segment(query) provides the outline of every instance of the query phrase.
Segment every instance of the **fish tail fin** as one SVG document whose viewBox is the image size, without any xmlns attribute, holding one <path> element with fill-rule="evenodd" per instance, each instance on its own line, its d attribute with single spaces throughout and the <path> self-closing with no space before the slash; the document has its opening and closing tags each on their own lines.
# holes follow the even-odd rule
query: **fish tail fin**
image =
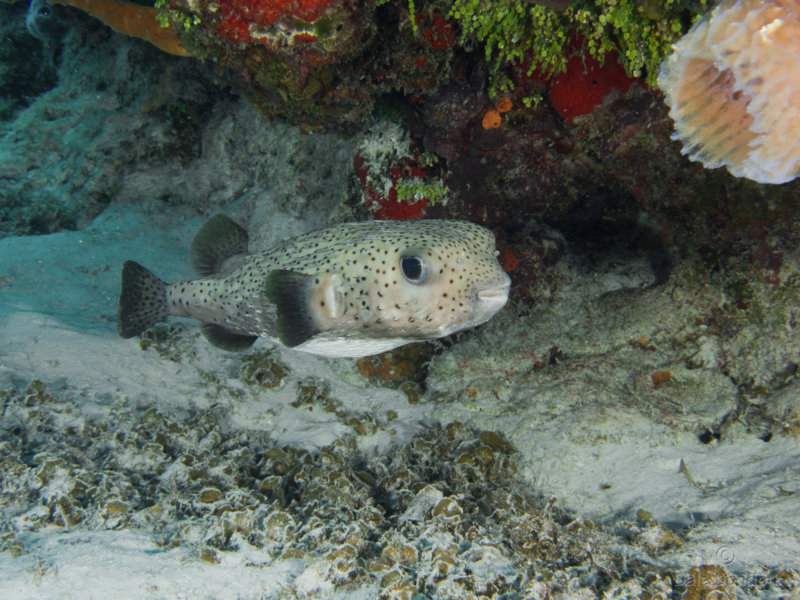
<svg viewBox="0 0 800 600">
<path fill-rule="evenodd" d="M 125 261 L 122 268 L 121 277 L 121 289 L 117 313 L 117 327 L 119 335 L 124 338 L 128 338 L 138 335 L 168 315 L 168 309 L 166 291 L 167 284 L 141 265 L 133 261 Z"/>
<path fill-rule="evenodd" d="M 218 214 L 207 221 L 197 233 L 191 245 L 191 263 L 194 271 L 198 274 L 205 277 L 213 275 L 220 272 L 224 261 L 234 256 L 248 253 L 248 235 L 245 229 L 225 215 Z"/>
</svg>

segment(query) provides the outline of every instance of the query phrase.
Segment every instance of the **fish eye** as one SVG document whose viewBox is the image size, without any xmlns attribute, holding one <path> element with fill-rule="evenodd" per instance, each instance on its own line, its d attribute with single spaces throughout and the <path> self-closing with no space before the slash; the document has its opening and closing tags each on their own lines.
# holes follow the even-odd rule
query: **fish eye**
<svg viewBox="0 0 800 600">
<path fill-rule="evenodd" d="M 400 262 L 401 270 L 406 280 L 413 284 L 419 284 L 425 281 L 427 277 L 427 266 L 421 258 L 417 256 L 402 256 Z"/>
</svg>

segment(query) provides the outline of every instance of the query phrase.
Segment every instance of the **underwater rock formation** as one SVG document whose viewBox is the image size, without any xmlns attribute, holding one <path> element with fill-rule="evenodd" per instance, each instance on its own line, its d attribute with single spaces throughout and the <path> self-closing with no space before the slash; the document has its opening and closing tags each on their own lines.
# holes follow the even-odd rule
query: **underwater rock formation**
<svg viewBox="0 0 800 600">
<path fill-rule="evenodd" d="M 394 3 L 378 6 L 374 3 L 345 0 L 252 3 L 233 0 L 222 2 L 174 0 L 159 3 L 163 18 L 179 35 L 183 45 L 196 57 L 209 58 L 231 74 L 233 83 L 260 110 L 270 115 L 282 116 L 310 131 L 334 128 L 355 129 L 371 122 L 376 96 L 396 91 L 424 96 L 451 72 L 449 66 L 456 39 L 450 24 L 433 4 L 420 6 L 412 20 L 407 3 Z"/>
</svg>

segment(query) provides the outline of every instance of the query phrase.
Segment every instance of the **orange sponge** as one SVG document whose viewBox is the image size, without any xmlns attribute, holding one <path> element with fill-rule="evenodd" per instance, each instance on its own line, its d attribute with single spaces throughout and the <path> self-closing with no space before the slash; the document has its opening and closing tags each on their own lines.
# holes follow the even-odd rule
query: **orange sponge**
<svg viewBox="0 0 800 600">
<path fill-rule="evenodd" d="M 782 183 L 800 176 L 800 146 L 797 142 L 800 128 L 800 0 L 723 0 L 711 13 L 697 23 L 674 47 L 674 52 L 661 66 L 658 82 L 665 95 L 676 130 L 673 136 L 684 143 L 683 153 L 710 168 L 726 166 L 733 175 L 765 183 Z"/>
<path fill-rule="evenodd" d="M 116 32 L 145 40 L 167 53 L 180 56 L 190 56 L 189 52 L 181 45 L 177 36 L 172 29 L 162 27 L 156 19 L 157 12 L 155 8 L 142 6 L 117 0 L 53 0 L 54 3 L 75 7 L 97 18 Z"/>
</svg>

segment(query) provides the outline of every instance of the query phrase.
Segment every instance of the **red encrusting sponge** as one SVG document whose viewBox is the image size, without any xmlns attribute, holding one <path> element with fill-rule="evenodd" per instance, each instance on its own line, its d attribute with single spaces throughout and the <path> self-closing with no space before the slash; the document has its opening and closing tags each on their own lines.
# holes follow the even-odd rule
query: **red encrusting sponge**
<svg viewBox="0 0 800 600">
<path fill-rule="evenodd" d="M 550 101 L 552 105 L 566 121 L 572 123 L 577 116 L 591 113 L 611 91 L 618 90 L 622 93 L 627 92 L 634 80 L 627 75 L 624 69 L 619 63 L 617 54 L 613 52 L 607 54 L 602 65 L 595 59 L 589 56 L 584 57 L 574 56 L 567 62 L 566 71 L 547 81 Z"/>
</svg>

